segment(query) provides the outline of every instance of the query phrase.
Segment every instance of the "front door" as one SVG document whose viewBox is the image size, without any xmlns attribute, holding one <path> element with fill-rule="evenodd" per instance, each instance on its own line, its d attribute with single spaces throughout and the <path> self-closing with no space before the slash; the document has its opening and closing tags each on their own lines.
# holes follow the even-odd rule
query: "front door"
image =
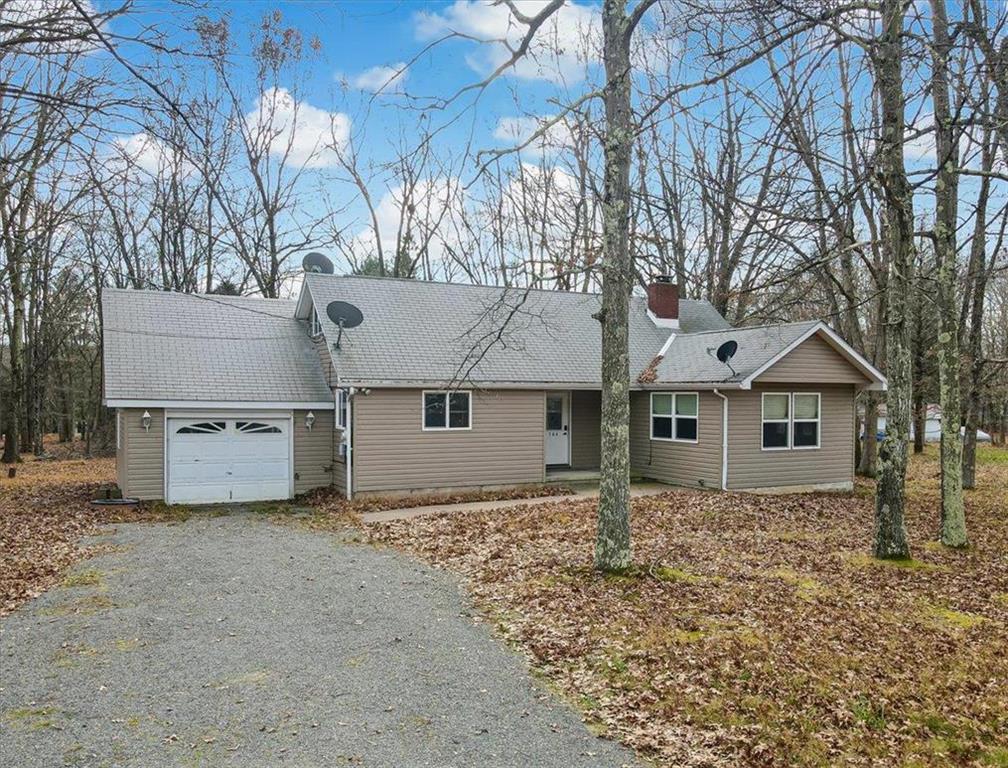
<svg viewBox="0 0 1008 768">
<path fill-rule="evenodd" d="M 566 465 L 570 463 L 569 444 L 569 423 L 570 409 L 569 395 L 565 393 L 546 393 L 546 440 L 545 453 L 547 465 Z"/>
</svg>

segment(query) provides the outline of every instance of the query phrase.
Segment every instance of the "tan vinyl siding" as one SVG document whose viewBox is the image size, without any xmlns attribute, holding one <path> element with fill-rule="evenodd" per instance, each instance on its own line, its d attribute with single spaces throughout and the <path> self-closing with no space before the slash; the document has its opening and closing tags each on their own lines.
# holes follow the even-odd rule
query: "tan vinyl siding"
<svg viewBox="0 0 1008 768">
<path fill-rule="evenodd" d="M 586 470 L 600 468 L 600 433 L 601 411 L 601 393 L 597 391 L 572 391 L 571 396 L 570 438 L 571 444 L 571 468 Z"/>
<path fill-rule="evenodd" d="M 812 336 L 764 373 L 756 379 L 756 383 L 779 383 L 808 382 L 838 384 L 867 384 L 869 380 L 832 347 L 819 336 Z"/>
<path fill-rule="evenodd" d="M 698 442 L 689 443 L 650 439 L 650 392 L 631 392 L 630 455 L 632 472 L 646 478 L 677 485 L 712 488 L 721 488 L 722 416 L 722 401 L 713 393 L 700 391 L 698 401 Z"/>
<path fill-rule="evenodd" d="M 147 409 L 151 416 L 150 431 L 144 430 L 141 421 L 144 409 L 129 408 L 122 409 L 121 436 L 122 441 L 124 486 L 121 482 L 124 496 L 146 500 L 153 499 L 162 499 L 164 494 L 164 409 Z"/>
<path fill-rule="evenodd" d="M 422 395 L 420 389 L 372 389 L 369 395 L 355 397 L 353 427 L 355 492 L 450 488 L 535 483 L 544 481 L 545 400 L 543 391 L 499 390 L 472 393 L 472 426 L 470 430 L 422 431 Z"/>
<path fill-rule="evenodd" d="M 853 479 L 854 389 L 852 385 L 803 384 L 754 386 L 752 391 L 729 391 L 729 457 L 728 486 L 733 489 L 851 483 Z M 820 392 L 820 449 L 762 451 L 762 392 Z"/>
<path fill-rule="evenodd" d="M 339 447 L 341 436 L 339 428 L 334 431 L 334 411 L 314 411 L 315 421 L 310 431 L 305 425 L 306 410 L 295 410 L 293 416 L 294 436 L 293 470 L 295 474 L 294 485 L 295 494 L 303 493 L 317 487 L 334 485 L 342 491 L 345 487 L 345 466 L 339 454 Z"/>
</svg>

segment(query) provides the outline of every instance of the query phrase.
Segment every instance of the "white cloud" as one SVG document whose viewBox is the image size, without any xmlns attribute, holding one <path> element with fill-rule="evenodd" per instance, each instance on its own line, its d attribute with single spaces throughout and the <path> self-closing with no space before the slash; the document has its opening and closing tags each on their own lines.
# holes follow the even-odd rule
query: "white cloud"
<svg viewBox="0 0 1008 768">
<path fill-rule="evenodd" d="M 907 129 L 904 144 L 904 160 L 908 163 L 934 165 L 936 161 L 936 138 L 934 128 L 934 119 L 932 114 L 928 113 L 919 115 L 915 121 Z"/>
<path fill-rule="evenodd" d="M 506 144 L 517 146 L 527 141 L 539 130 L 543 127 L 550 117 L 522 116 L 504 117 L 500 119 L 493 133 L 494 138 Z M 541 156 L 554 153 L 573 146 L 574 142 L 570 129 L 563 120 L 546 128 L 543 133 L 522 150 L 522 155 Z"/>
<path fill-rule="evenodd" d="M 21 29 L 27 29 L 29 35 L 34 35 L 40 40 L 55 40 L 59 42 L 30 42 L 14 48 L 32 49 L 43 46 L 50 51 L 56 50 L 66 53 L 90 53 L 99 49 L 90 26 L 81 13 L 96 21 L 100 27 L 105 27 L 108 21 L 98 19 L 98 12 L 90 0 L 80 1 L 80 11 L 68 0 L 3 0 L 0 4 L 0 41 L 9 45 L 14 36 L 21 36 Z"/>
<path fill-rule="evenodd" d="M 349 138 L 351 123 L 349 116 L 339 112 L 329 112 L 304 102 L 298 102 L 289 91 L 283 88 L 273 88 L 262 93 L 255 106 L 245 117 L 246 124 L 255 141 L 267 142 L 272 155 L 286 155 L 292 164 L 308 168 L 324 168 L 336 165 L 338 160 L 334 146 L 340 148 L 345 146 Z"/>
<path fill-rule="evenodd" d="M 408 68 L 405 62 L 399 62 L 392 65 L 380 65 L 372 67 L 348 78 L 342 78 L 355 88 L 366 91 L 386 93 L 400 91 L 405 80 L 408 75 Z"/>
<path fill-rule="evenodd" d="M 560 8 L 539 29 L 526 55 L 508 70 L 508 74 L 523 79 L 574 83 L 584 79 L 587 64 L 598 60 L 601 43 L 600 15 L 596 8 L 580 5 L 570 1 Z M 466 62 L 481 75 L 489 74 L 510 58 L 508 46 L 517 47 L 528 27 L 514 16 L 506 5 L 474 0 L 456 0 L 442 12 L 420 12 L 415 15 L 416 35 L 423 40 L 432 40 L 451 33 L 456 33 L 481 42 L 475 52 L 466 57 Z M 516 7 L 521 14 L 531 18 L 547 5 L 547 0 L 517 0 Z"/>
<path fill-rule="evenodd" d="M 114 155 L 112 159 L 113 170 L 124 171 L 135 169 L 151 176 L 171 173 L 174 169 L 183 178 L 187 177 L 195 171 L 195 167 L 170 145 L 166 142 L 148 133 L 143 132 L 116 139 L 113 146 Z"/>
<path fill-rule="evenodd" d="M 462 206 L 458 178 L 442 176 L 418 181 L 410 190 L 401 184 L 387 190 L 380 199 L 375 209 L 375 217 L 386 262 L 391 262 L 395 255 L 398 236 L 409 234 L 414 249 L 426 242 L 431 259 L 438 262 L 444 254 L 447 245 L 456 244 L 452 227 L 444 225 L 455 215 L 461 212 Z M 350 249 L 358 254 L 377 254 L 377 241 L 374 229 L 370 226 L 360 231 L 354 238 Z"/>
</svg>

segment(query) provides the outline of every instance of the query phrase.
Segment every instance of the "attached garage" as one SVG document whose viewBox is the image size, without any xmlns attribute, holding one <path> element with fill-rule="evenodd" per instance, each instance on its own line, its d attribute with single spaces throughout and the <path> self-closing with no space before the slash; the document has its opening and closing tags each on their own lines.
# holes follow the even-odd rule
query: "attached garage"
<svg viewBox="0 0 1008 768">
<path fill-rule="evenodd" d="M 251 415 L 201 416 L 194 418 L 167 418 L 166 443 L 166 500 L 170 503 L 204 503 L 286 499 L 293 495 L 292 447 L 293 437 L 291 418 L 262 418 Z"/>
</svg>

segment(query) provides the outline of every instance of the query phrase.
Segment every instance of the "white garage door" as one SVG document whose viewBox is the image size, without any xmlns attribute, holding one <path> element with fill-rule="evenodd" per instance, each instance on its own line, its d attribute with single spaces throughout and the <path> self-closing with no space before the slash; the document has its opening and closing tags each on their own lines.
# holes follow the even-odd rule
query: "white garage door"
<svg viewBox="0 0 1008 768">
<path fill-rule="evenodd" d="M 195 419 L 168 418 L 168 501 L 172 503 L 208 503 L 284 499 L 290 496 L 291 459 L 290 452 L 290 422 L 286 419 L 268 419 L 203 417 Z"/>
</svg>

